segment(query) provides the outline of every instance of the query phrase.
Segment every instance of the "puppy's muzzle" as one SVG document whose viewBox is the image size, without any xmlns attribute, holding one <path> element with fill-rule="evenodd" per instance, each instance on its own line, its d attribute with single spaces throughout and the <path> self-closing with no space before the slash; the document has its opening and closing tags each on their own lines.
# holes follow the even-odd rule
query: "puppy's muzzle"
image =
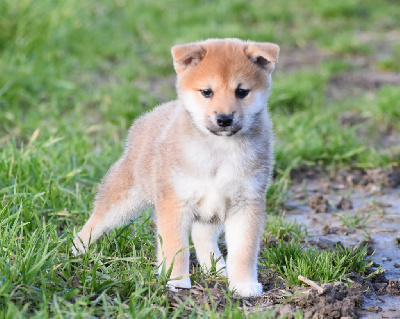
<svg viewBox="0 0 400 319">
<path fill-rule="evenodd" d="M 230 114 L 216 114 L 214 119 L 209 118 L 206 125 L 209 131 L 214 134 L 216 135 L 223 136 L 230 136 L 235 134 L 239 131 L 240 131 L 242 127 L 240 119 L 236 118 L 235 119 L 234 113 Z"/>
</svg>

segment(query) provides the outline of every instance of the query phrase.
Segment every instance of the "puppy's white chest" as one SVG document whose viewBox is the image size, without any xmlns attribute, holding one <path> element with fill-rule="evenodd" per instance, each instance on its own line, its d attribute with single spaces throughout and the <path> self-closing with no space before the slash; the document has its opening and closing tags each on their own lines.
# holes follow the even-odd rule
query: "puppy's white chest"
<svg viewBox="0 0 400 319">
<path fill-rule="evenodd" d="M 226 217 L 227 204 L 238 190 L 240 182 L 235 175 L 234 170 L 229 167 L 221 167 L 214 172 L 194 175 L 182 172 L 176 172 L 174 180 L 175 188 L 178 196 L 187 208 L 193 210 L 195 217 L 205 221 L 210 221 L 215 220 L 224 221 Z"/>
<path fill-rule="evenodd" d="M 190 170 L 175 170 L 173 180 L 176 193 L 186 207 L 194 213 L 196 218 L 205 221 L 218 221 L 223 222 L 227 216 L 228 207 L 233 200 L 245 194 L 252 188 L 253 180 L 251 176 L 247 176 L 244 169 L 246 158 L 244 158 L 242 150 L 234 150 L 237 152 L 218 152 L 214 153 L 204 149 L 201 151 L 188 148 L 188 152 L 193 151 L 187 155 L 196 152 L 196 156 L 190 157 L 191 161 Z"/>
</svg>

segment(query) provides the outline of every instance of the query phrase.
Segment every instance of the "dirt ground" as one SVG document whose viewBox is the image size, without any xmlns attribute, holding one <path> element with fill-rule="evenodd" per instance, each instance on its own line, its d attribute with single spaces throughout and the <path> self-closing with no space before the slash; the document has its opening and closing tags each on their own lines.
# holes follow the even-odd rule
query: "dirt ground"
<svg viewBox="0 0 400 319">
<path fill-rule="evenodd" d="M 389 170 L 377 169 L 368 171 L 357 169 L 347 172 L 339 172 L 328 176 L 318 169 L 301 168 L 292 172 L 292 177 L 298 181 L 290 191 L 289 199 L 285 204 L 288 218 L 297 220 L 308 228 L 309 243 L 324 249 L 340 244 L 347 246 L 353 246 L 360 242 L 367 244 L 369 253 L 373 255 L 374 264 L 371 271 L 376 270 L 379 264 L 384 271 L 381 275 L 368 279 L 357 276 L 351 278 L 354 282 L 350 287 L 334 294 L 334 303 L 342 310 L 336 309 L 330 313 L 319 313 L 332 307 L 328 299 L 332 297 L 332 291 L 315 315 L 321 318 L 340 318 L 340 316 L 348 316 L 358 318 L 400 318 L 400 248 L 399 244 L 400 230 L 400 169 L 396 167 Z M 305 312 L 307 318 L 309 313 Z"/>
</svg>

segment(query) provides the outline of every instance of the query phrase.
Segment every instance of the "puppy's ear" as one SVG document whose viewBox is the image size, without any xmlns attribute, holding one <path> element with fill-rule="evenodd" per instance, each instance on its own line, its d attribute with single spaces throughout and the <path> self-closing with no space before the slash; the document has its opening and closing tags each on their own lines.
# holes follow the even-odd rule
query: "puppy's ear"
<svg viewBox="0 0 400 319">
<path fill-rule="evenodd" d="M 259 67 L 268 71 L 268 72 L 272 72 L 275 68 L 275 64 L 278 60 L 280 48 L 278 45 L 271 43 L 259 43 L 249 42 L 245 48 L 245 52 L 252 62 L 259 66 Z"/>
<path fill-rule="evenodd" d="M 179 45 L 172 47 L 171 51 L 176 72 L 179 73 L 183 71 L 189 67 L 197 64 L 204 58 L 206 51 L 200 44 L 194 43 Z"/>
</svg>

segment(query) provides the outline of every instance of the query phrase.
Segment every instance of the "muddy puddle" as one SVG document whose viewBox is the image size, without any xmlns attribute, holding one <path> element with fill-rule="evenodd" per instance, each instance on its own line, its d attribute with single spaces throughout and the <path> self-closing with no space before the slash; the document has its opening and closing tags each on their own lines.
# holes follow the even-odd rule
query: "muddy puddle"
<svg viewBox="0 0 400 319">
<path fill-rule="evenodd" d="M 362 296 L 362 304 L 354 303 L 355 312 L 349 317 L 370 318 L 400 318 L 400 290 L 391 291 L 389 285 L 398 285 L 400 277 L 400 191 L 397 180 L 397 174 L 393 183 L 392 175 L 379 172 L 380 180 L 367 179 L 365 173 L 358 183 L 351 183 L 353 176 L 342 178 L 326 178 L 320 176 L 316 178 L 305 178 L 290 189 L 288 199 L 285 204 L 287 218 L 299 222 L 307 228 L 308 232 L 309 243 L 322 249 L 331 248 L 338 244 L 346 246 L 353 246 L 359 243 L 367 243 L 374 262 L 374 270 L 380 265 L 383 270 L 383 277 L 361 282 L 373 287 L 359 290 Z"/>
</svg>

